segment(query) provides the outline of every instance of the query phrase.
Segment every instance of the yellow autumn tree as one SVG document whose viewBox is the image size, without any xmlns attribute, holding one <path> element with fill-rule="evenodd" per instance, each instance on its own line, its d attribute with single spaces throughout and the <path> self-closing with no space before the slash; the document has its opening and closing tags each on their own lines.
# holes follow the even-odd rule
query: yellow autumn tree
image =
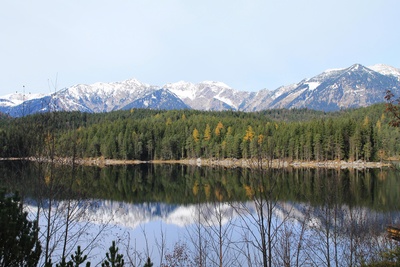
<svg viewBox="0 0 400 267">
<path fill-rule="evenodd" d="M 204 192 L 207 200 L 211 199 L 210 198 L 211 192 L 211 188 L 210 184 L 205 184 L 204 187 Z"/>
<path fill-rule="evenodd" d="M 264 138 L 264 137 L 261 133 L 258 137 L 257 142 L 259 146 L 261 146 L 263 142 Z"/>
<path fill-rule="evenodd" d="M 211 129 L 209 125 L 210 124 L 207 124 L 204 132 L 204 137 L 203 137 L 205 141 L 209 141 L 211 138 Z"/>
<path fill-rule="evenodd" d="M 382 125 L 380 120 L 379 119 L 376 123 L 376 128 L 378 132 L 381 132 L 381 129 Z"/>
<path fill-rule="evenodd" d="M 199 132 L 196 127 L 193 131 L 192 135 L 194 140 L 196 143 L 199 142 L 200 138 Z"/>
<path fill-rule="evenodd" d="M 198 195 L 199 187 L 200 186 L 198 181 L 196 181 L 193 186 L 192 191 L 193 191 L 193 195 L 196 196 Z"/>
<path fill-rule="evenodd" d="M 216 188 L 214 191 L 216 199 L 220 202 L 222 202 L 223 198 L 223 194 L 221 189 L 220 188 Z"/>
<path fill-rule="evenodd" d="M 246 133 L 243 139 L 245 141 L 252 141 L 255 135 L 255 133 L 250 125 L 249 125 L 246 131 Z"/>
<path fill-rule="evenodd" d="M 369 121 L 370 121 L 368 116 L 365 116 L 364 120 L 363 125 L 364 128 L 368 126 L 369 125 Z"/>
<path fill-rule="evenodd" d="M 224 127 L 221 121 L 220 120 L 215 129 L 215 132 L 216 136 L 220 136 L 221 132 L 221 131 L 223 128 Z"/>
</svg>

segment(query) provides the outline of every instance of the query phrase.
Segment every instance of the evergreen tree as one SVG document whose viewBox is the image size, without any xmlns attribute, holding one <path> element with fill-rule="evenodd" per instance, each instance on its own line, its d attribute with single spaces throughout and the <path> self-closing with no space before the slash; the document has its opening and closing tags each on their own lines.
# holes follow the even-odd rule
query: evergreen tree
<svg viewBox="0 0 400 267">
<path fill-rule="evenodd" d="M 324 113 L 310 110 L 273 110 L 249 113 L 228 111 L 224 112 L 188 111 L 160 111 L 139 109 L 98 114 L 82 114 L 75 112 L 57 112 L 57 120 L 51 118 L 51 114 L 39 114 L 11 120 L 5 118 L 0 121 L 0 157 L 24 156 L 45 157 L 45 146 L 55 143 L 54 154 L 60 157 L 71 157 L 71 147 L 68 140 L 76 140 L 76 157 L 99 157 L 119 159 L 140 159 L 145 160 L 161 158 L 176 159 L 188 157 L 232 158 L 251 157 L 258 155 L 271 159 L 302 160 L 363 160 L 386 159 L 390 157 L 398 157 L 400 132 L 388 125 L 392 117 L 396 126 L 396 117 L 399 113 L 397 100 L 391 97 L 389 104 L 390 117 L 382 116 L 384 104 L 358 109 Z M 264 137 L 262 144 L 258 144 L 258 137 L 261 133 Z M 46 133 L 52 133 L 55 139 L 46 138 Z"/>
<path fill-rule="evenodd" d="M 150 257 L 148 257 L 147 261 L 144 266 L 145 267 L 153 267 L 153 263 L 151 261 Z"/>
<path fill-rule="evenodd" d="M 386 109 L 386 110 L 391 116 L 391 118 L 390 125 L 394 127 L 400 127 L 400 97 L 396 98 L 395 99 L 395 95 L 389 90 L 387 90 L 385 98 L 387 102 Z"/>
<path fill-rule="evenodd" d="M 1 190 L 0 193 L 0 267 L 21 266 L 37 266 L 41 252 L 41 246 L 38 237 L 38 229 L 36 221 L 30 222 L 27 217 L 29 215 L 23 211 L 23 206 L 19 197 L 18 193 L 16 193 L 11 197 L 5 197 L 5 190 Z"/>
<path fill-rule="evenodd" d="M 124 261 L 123 256 L 122 254 L 118 254 L 118 246 L 117 248 L 114 240 L 112 243 L 112 245 L 109 249 L 109 252 L 106 253 L 106 260 L 102 263 L 102 267 L 123 267 L 124 265 Z"/>
<path fill-rule="evenodd" d="M 84 263 L 87 259 L 87 255 L 83 255 L 83 253 L 80 246 L 78 246 L 76 252 L 75 250 L 75 255 L 71 255 L 71 259 L 70 261 L 73 267 L 77 267 L 81 265 L 80 264 Z M 89 261 L 86 265 L 86 267 L 90 267 L 90 263 Z"/>
</svg>

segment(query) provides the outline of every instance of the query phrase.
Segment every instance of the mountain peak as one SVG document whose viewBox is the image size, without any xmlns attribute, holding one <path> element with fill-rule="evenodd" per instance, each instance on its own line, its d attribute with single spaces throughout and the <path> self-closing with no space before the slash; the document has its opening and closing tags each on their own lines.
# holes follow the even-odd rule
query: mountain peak
<svg viewBox="0 0 400 267">
<path fill-rule="evenodd" d="M 172 83 L 168 83 L 163 86 L 163 88 L 168 88 L 172 87 L 177 88 L 183 88 L 193 86 L 193 83 L 187 82 L 182 80 L 177 82 Z"/>
<path fill-rule="evenodd" d="M 383 95 L 389 87 L 396 95 L 400 95 L 400 70 L 383 64 L 379 64 L 367 67 L 357 63 L 349 67 L 340 69 L 329 69 L 324 72 L 309 79 L 304 79 L 298 83 L 278 88 L 270 91 L 262 90 L 257 93 L 237 90 L 233 89 L 225 83 L 216 81 L 205 81 L 198 83 L 193 83 L 182 81 L 174 83 L 168 83 L 161 87 L 147 84 L 133 78 L 124 81 L 107 83 L 101 82 L 88 85 L 80 84 L 61 90 L 51 95 L 45 95 L 34 99 L 33 95 L 27 96 L 19 95 L 0 97 L 0 112 L 14 116 L 26 115 L 45 111 L 44 107 L 52 106 L 52 110 L 62 110 L 69 111 L 78 110 L 84 112 L 107 112 L 129 107 L 156 108 L 168 109 L 175 108 L 190 108 L 200 110 L 228 110 L 257 111 L 275 108 L 307 108 L 328 111 L 338 110 L 344 108 L 354 108 L 384 102 Z"/>
<path fill-rule="evenodd" d="M 147 87 L 151 87 L 151 85 L 146 83 L 144 83 L 135 78 L 131 78 L 131 79 L 126 80 L 122 82 L 121 83 L 134 87 L 143 87 L 141 86 Z"/>
<path fill-rule="evenodd" d="M 11 105 L 14 106 L 22 104 L 24 101 L 28 101 L 33 99 L 37 99 L 41 98 L 45 96 L 44 94 L 35 94 L 27 93 L 29 94 L 19 93 L 18 92 L 16 93 L 10 94 L 0 97 L 1 101 L 0 102 L 7 103 L 7 105 Z"/>
<path fill-rule="evenodd" d="M 367 67 L 383 75 L 388 75 L 396 77 L 400 82 L 400 69 L 388 65 L 382 64 L 377 64 Z"/>
<path fill-rule="evenodd" d="M 353 71 L 359 71 L 364 69 L 367 68 L 362 65 L 357 63 L 355 64 L 354 64 L 348 68 L 348 70 Z"/>
<path fill-rule="evenodd" d="M 145 96 L 130 103 L 122 108 L 124 110 L 135 108 L 163 109 L 165 110 L 178 109 L 190 109 L 190 107 L 183 102 L 178 96 L 169 90 L 164 88 L 155 91 Z"/>
<path fill-rule="evenodd" d="M 229 89 L 233 89 L 231 87 L 226 84 L 222 82 L 212 81 L 204 81 L 199 84 L 201 84 L 211 86 L 220 87 Z"/>
</svg>

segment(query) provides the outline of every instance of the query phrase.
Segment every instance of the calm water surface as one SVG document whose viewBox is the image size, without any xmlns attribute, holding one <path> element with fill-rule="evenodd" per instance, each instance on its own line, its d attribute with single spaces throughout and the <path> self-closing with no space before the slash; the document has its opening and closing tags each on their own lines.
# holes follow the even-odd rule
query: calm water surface
<svg viewBox="0 0 400 267">
<path fill-rule="evenodd" d="M 175 165 L 153 165 L 147 164 L 105 167 L 59 166 L 17 161 L 0 162 L 0 182 L 11 192 L 17 190 L 22 194 L 28 210 L 34 219 L 38 214 L 42 232 L 47 228 L 47 217 L 52 216 L 54 224 L 60 225 L 53 235 L 55 261 L 60 252 L 60 243 L 54 240 L 63 239 L 67 209 L 71 210 L 72 232 L 78 233 L 68 251 L 78 244 L 88 247 L 93 263 L 101 261 L 112 240 L 116 240 L 129 262 L 144 265 L 143 260 L 149 255 L 157 265 L 166 260 L 162 257 L 173 251 L 177 244 L 184 244 L 192 257 L 210 266 L 217 266 L 222 258 L 225 265 L 240 266 L 256 265 L 262 261 L 260 246 L 260 224 L 270 238 L 268 242 L 273 243 L 273 248 L 269 252 L 273 257 L 273 265 L 278 266 L 285 263 L 295 267 L 301 262 L 313 266 L 322 266 L 328 263 L 358 263 L 357 255 L 371 252 L 371 247 L 382 243 L 386 225 L 399 223 L 400 199 L 400 184 L 398 171 L 391 169 L 342 170 L 322 169 L 300 169 L 266 170 L 230 169 Z M 349 250 L 357 245 L 357 249 Z"/>
</svg>

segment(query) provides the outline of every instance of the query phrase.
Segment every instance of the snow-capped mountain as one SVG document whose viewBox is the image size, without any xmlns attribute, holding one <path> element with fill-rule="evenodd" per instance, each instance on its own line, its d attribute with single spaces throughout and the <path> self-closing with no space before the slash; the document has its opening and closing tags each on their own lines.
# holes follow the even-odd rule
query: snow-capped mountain
<svg viewBox="0 0 400 267">
<path fill-rule="evenodd" d="M 369 66 L 368 68 L 379 73 L 383 75 L 393 76 L 399 80 L 400 80 L 400 69 L 395 68 L 387 65 L 381 64 L 375 64 L 377 65 Z"/>
<path fill-rule="evenodd" d="M 17 94 L 7 95 L 12 97 L 11 98 L 5 97 L 0 98 L 0 112 L 6 114 L 12 117 L 19 117 L 35 113 L 48 111 L 49 104 L 52 96 L 46 95 L 41 95 L 36 98 L 29 98 L 24 101 L 13 100 Z"/>
<path fill-rule="evenodd" d="M 13 94 L 0 97 L 0 112 L 16 117 L 41 112 L 65 110 L 69 111 L 78 110 L 84 112 L 107 112 L 115 110 L 137 108 L 166 109 L 228 110 L 255 111 L 276 108 L 306 108 L 328 111 L 365 106 L 384 101 L 385 92 L 390 88 L 396 95 L 400 95 L 400 70 L 390 66 L 379 64 L 368 67 L 359 64 L 355 64 L 347 68 L 326 70 L 322 73 L 311 78 L 304 79 L 298 83 L 280 87 L 272 91 L 264 89 L 257 92 L 249 92 L 236 90 L 221 82 L 206 81 L 196 84 L 182 81 L 174 83 L 169 83 L 161 87 L 143 83 L 135 79 L 111 83 L 97 83 L 89 85 L 80 84 L 59 91 L 49 95 L 33 95 Z"/>
<path fill-rule="evenodd" d="M 200 110 L 241 110 L 244 102 L 256 94 L 253 93 L 235 90 L 221 82 L 204 81 L 198 84 L 194 84 L 182 81 L 175 83 L 170 83 L 163 86 L 165 88 L 173 92 L 183 100 L 188 105 L 193 109 Z"/>
<path fill-rule="evenodd" d="M 124 110 L 135 108 L 163 109 L 165 110 L 178 109 L 190 109 L 190 107 L 183 102 L 179 97 L 167 89 L 160 89 L 156 91 L 130 103 L 122 108 Z"/>
<path fill-rule="evenodd" d="M 312 109 L 327 111 L 333 111 L 345 108 L 353 108 L 371 105 L 375 103 L 384 102 L 385 93 L 389 89 L 395 92 L 400 92 L 400 71 L 397 73 L 395 68 L 382 65 L 375 65 L 376 72 L 371 68 L 365 67 L 359 64 L 356 64 L 344 69 L 336 69 L 328 70 L 312 78 L 303 80 L 296 84 L 281 87 L 273 91 L 267 92 L 260 91 L 255 101 L 245 108 L 247 110 L 258 110 L 276 108 L 301 108 L 306 107 Z"/>
<path fill-rule="evenodd" d="M 152 86 L 141 82 L 135 79 L 131 79 L 122 82 L 106 83 L 97 83 L 90 85 L 77 85 L 63 90 L 57 93 L 52 96 L 53 100 L 57 102 L 57 106 L 64 110 L 77 110 L 93 112 L 108 112 L 121 109 L 129 104 L 154 92 L 159 89 L 157 86 Z"/>
<path fill-rule="evenodd" d="M 4 106 L 6 105 L 11 106 L 15 106 L 21 104 L 25 101 L 34 99 L 41 98 L 45 95 L 43 94 L 30 94 L 17 93 L 13 94 L 9 94 L 3 97 L 0 102 L 0 106 Z"/>
</svg>

